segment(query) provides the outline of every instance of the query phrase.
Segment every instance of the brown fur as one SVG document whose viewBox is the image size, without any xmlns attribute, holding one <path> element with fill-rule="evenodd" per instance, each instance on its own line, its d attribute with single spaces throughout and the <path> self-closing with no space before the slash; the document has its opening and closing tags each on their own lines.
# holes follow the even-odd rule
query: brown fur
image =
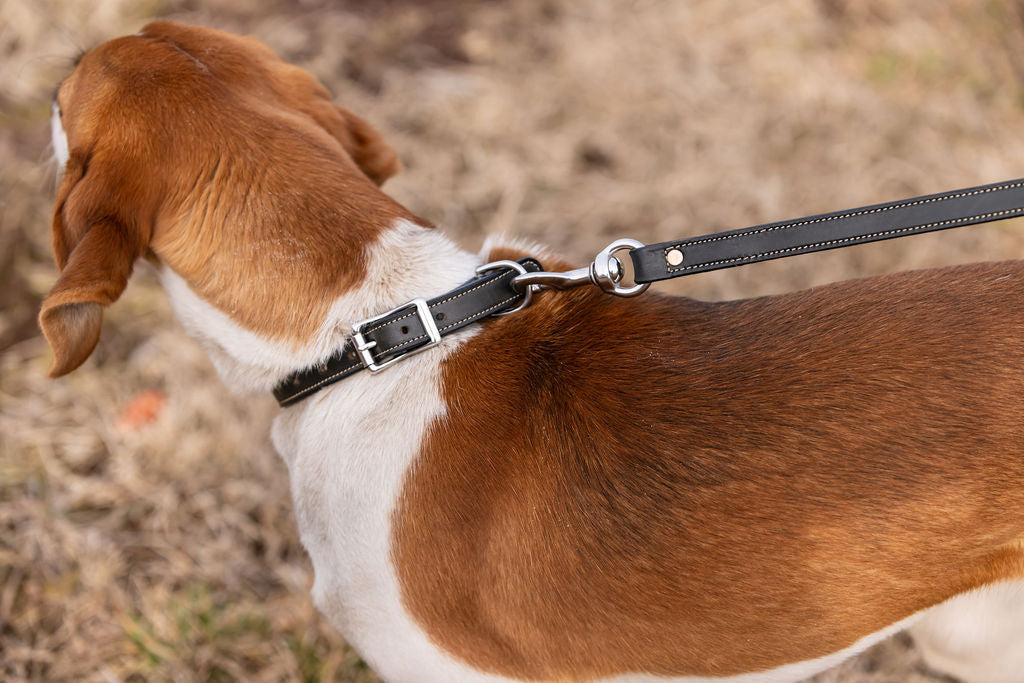
<svg viewBox="0 0 1024 683">
<path fill-rule="evenodd" d="M 1024 263 L 1011 262 L 911 273 L 844 283 L 778 297 L 715 304 L 649 294 L 633 301 L 616 299 L 591 290 L 542 294 L 529 310 L 488 324 L 443 367 L 449 416 L 434 427 L 403 490 L 403 504 L 395 516 L 394 556 L 406 606 L 435 642 L 478 668 L 516 678 L 580 680 L 637 671 L 663 675 L 730 675 L 824 656 L 957 593 L 999 579 L 1024 576 L 1024 359 Z"/>
<path fill-rule="evenodd" d="M 296 344 L 307 340 L 325 316 L 331 301 L 360 280 L 364 247 L 397 218 L 416 219 L 375 187 L 399 169 L 396 154 L 369 124 L 332 102 L 328 93 L 309 73 L 282 61 L 257 41 L 207 29 L 160 22 L 147 25 L 139 35 L 112 40 L 87 53 L 60 87 L 58 97 L 71 154 L 58 195 L 53 224 L 54 251 L 62 277 L 43 304 L 40 323 L 55 353 L 51 376 L 64 375 L 86 359 L 98 339 L 102 308 L 121 295 L 135 259 L 150 249 L 157 259 L 187 280 L 199 296 L 258 334 Z"/>
</svg>

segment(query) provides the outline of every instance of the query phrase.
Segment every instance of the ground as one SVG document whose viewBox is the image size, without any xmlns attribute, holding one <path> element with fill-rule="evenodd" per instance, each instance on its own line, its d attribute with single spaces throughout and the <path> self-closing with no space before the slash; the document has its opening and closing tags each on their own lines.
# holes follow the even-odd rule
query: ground
<svg viewBox="0 0 1024 683">
<path fill-rule="evenodd" d="M 79 51 L 161 17 L 249 33 L 318 76 L 341 102 L 377 124 L 400 153 L 405 169 L 385 189 L 470 249 L 500 231 L 544 242 L 581 264 L 617 236 L 654 242 L 1024 175 L 1024 24 L 1019 3 L 1008 0 L 734 0 L 584 0 L 448 1 L 198 0 L 0 0 L 0 590 L 0 677 L 5 680 L 374 681 L 372 672 L 315 611 L 309 598 L 311 568 L 297 538 L 285 470 L 268 443 L 271 397 L 237 398 L 224 391 L 201 350 L 184 336 L 150 270 L 140 267 L 124 296 L 109 310 L 98 350 L 82 369 L 57 382 L 43 378 L 50 357 L 34 320 L 40 301 L 56 277 L 48 245 L 54 171 L 48 139 L 49 98 Z M 1024 256 L 1024 224 L 1012 221 L 693 276 L 658 289 L 713 300 L 782 292 L 832 281 L 898 270 Z M 816 680 L 833 683 L 923 682 L 941 680 L 924 669 L 908 637 L 901 634 Z"/>
</svg>

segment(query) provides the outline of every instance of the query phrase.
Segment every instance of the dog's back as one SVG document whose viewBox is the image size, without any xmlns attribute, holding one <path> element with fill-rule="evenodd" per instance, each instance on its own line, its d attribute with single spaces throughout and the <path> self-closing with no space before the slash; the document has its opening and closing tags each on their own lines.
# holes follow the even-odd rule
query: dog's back
<svg viewBox="0 0 1024 683">
<path fill-rule="evenodd" d="M 784 296 L 715 304 L 660 297 L 623 301 L 588 292 L 546 294 L 530 309 L 486 328 L 447 361 L 443 375 L 448 417 L 434 426 L 406 486 L 395 534 L 397 565 L 407 603 L 434 638 L 470 662 L 512 676 L 554 678 L 580 672 L 597 677 L 634 670 L 719 676 L 764 669 L 831 653 L 974 586 L 1021 575 L 1024 563 L 1019 541 L 1024 531 L 1024 304 L 1024 263 L 1009 262 L 909 273 L 834 285 Z"/>
</svg>

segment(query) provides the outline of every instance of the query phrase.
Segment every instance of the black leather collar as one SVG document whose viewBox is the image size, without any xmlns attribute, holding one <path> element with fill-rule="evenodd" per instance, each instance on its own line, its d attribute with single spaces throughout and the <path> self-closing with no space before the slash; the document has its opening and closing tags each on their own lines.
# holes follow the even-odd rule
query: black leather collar
<svg viewBox="0 0 1024 683">
<path fill-rule="evenodd" d="M 515 309 L 524 301 L 527 294 L 512 287 L 512 279 L 523 271 L 536 272 L 542 269 L 541 264 L 531 257 L 518 260 L 523 270 L 508 265 L 486 272 L 455 289 L 428 301 L 417 299 L 381 315 L 358 323 L 352 337 L 347 339 L 341 350 L 321 365 L 290 375 L 272 391 L 281 407 L 292 405 L 331 384 L 362 370 L 380 371 L 392 363 L 435 344 L 443 337 L 481 319 Z"/>
</svg>

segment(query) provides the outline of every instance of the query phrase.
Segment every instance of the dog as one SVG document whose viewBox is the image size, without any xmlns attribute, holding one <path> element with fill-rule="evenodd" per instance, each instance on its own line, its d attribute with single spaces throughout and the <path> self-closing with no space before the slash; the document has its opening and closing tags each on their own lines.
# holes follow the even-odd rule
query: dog
<svg viewBox="0 0 1024 683">
<path fill-rule="evenodd" d="M 391 681 L 796 681 L 823 670 L 909 626 L 931 665 L 974 683 L 1024 681 L 1024 267 L 1019 261 L 888 275 L 755 300 L 710 303 L 653 294 L 625 301 L 594 290 L 541 291 L 524 311 L 475 323 L 381 374 L 359 373 L 279 412 L 271 437 L 289 470 L 298 525 L 315 570 L 314 602 L 382 677 Z M 386 195 L 378 186 L 400 169 L 396 154 L 371 125 L 333 101 L 324 86 L 253 39 L 160 21 L 87 52 L 57 90 L 51 127 L 62 171 L 51 228 L 59 278 L 41 305 L 40 325 L 53 351 L 52 377 L 70 373 L 89 356 L 100 334 L 103 310 L 120 296 L 138 258 L 153 261 L 178 318 L 207 350 L 220 376 L 236 392 L 267 392 L 294 372 L 323 363 L 346 343 L 353 322 L 460 285 L 485 261 L 535 256 L 551 271 L 570 265 L 537 247 L 495 243 L 472 255 Z"/>
</svg>

